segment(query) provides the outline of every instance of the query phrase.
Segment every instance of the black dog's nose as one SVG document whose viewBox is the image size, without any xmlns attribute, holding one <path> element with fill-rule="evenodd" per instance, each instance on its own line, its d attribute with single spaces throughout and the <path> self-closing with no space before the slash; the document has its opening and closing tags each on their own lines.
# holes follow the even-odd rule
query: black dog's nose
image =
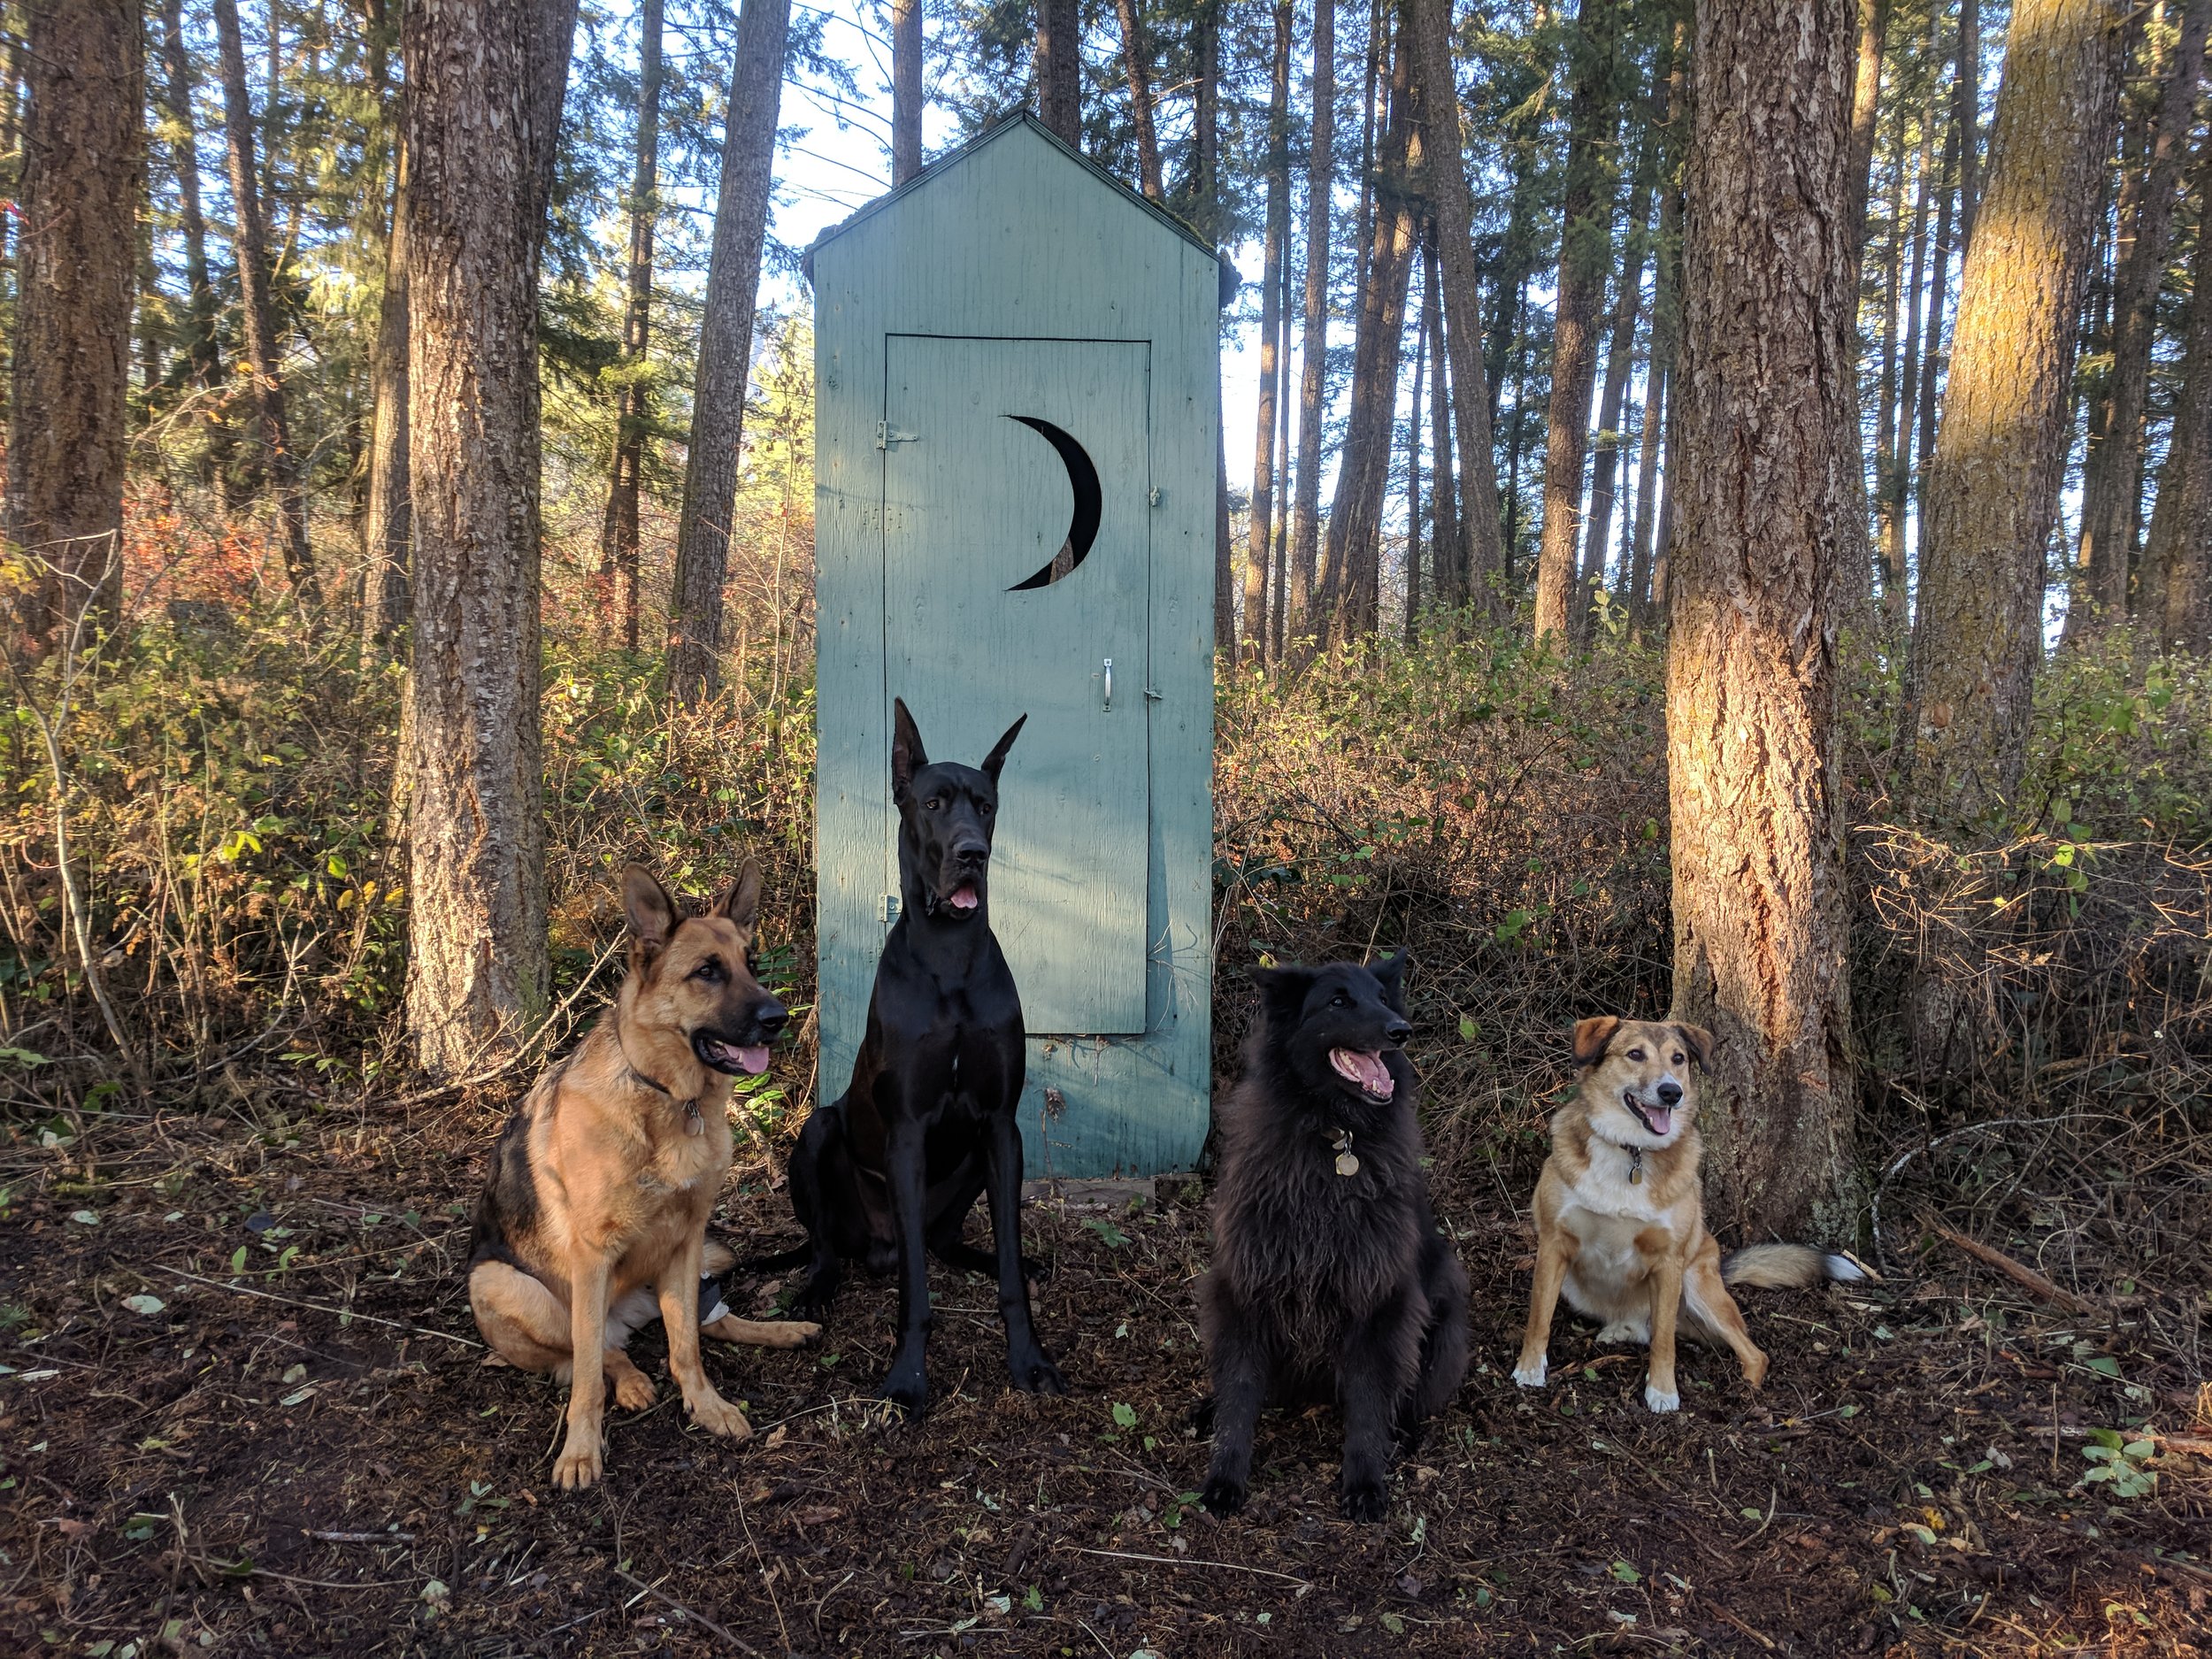
<svg viewBox="0 0 2212 1659">
<path fill-rule="evenodd" d="M 965 866 L 980 865 L 988 859 L 990 849 L 988 843 L 979 838 L 956 841 L 950 850 L 949 856 L 956 864 Z"/>
<path fill-rule="evenodd" d="M 1678 1084 L 1670 1081 L 1660 1084 L 1656 1091 L 1660 1102 L 1670 1109 L 1675 1106 L 1681 1099 L 1684 1091 Z"/>
<path fill-rule="evenodd" d="M 762 1032 L 772 1039 L 784 1029 L 788 1020 L 788 1010 L 780 1002 L 769 1002 L 757 1008 L 754 1013 L 754 1021 Z"/>
<path fill-rule="evenodd" d="M 1412 1027 L 1403 1020 L 1392 1021 L 1385 1029 L 1386 1036 L 1394 1044 L 1402 1044 L 1412 1035 Z"/>
</svg>

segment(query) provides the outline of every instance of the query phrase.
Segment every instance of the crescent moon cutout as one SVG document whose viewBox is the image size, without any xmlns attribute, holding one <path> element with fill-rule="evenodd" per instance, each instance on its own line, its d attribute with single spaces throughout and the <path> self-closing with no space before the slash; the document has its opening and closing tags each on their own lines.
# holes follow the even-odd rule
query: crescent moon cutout
<svg viewBox="0 0 2212 1659">
<path fill-rule="evenodd" d="M 1023 416 L 1007 416 L 1039 433 L 1051 444 L 1065 467 L 1073 495 L 1073 514 L 1065 541 L 1052 560 L 1028 578 L 1013 585 L 1008 591 L 1041 589 L 1065 577 L 1082 563 L 1094 543 L 1102 518 L 1102 495 L 1099 477 L 1090 458 L 1071 434 L 1044 419 Z"/>
</svg>

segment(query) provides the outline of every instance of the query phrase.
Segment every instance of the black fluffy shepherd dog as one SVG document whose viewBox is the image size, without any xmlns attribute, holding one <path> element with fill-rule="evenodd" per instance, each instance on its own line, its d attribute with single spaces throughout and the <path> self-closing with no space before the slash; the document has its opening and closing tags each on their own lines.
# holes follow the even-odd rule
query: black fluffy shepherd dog
<svg viewBox="0 0 2212 1659">
<path fill-rule="evenodd" d="M 1401 1048 L 1412 1031 L 1404 1015 L 1402 951 L 1379 964 L 1253 970 L 1261 998 L 1243 1079 L 1219 1108 L 1214 1266 L 1198 1285 L 1202 1333 L 1210 1348 L 1214 1395 L 1199 1408 L 1200 1432 L 1210 1418 L 1215 1443 L 1202 1500 L 1215 1514 L 1234 1514 L 1246 1502 L 1256 1418 L 1263 1404 L 1339 1401 L 1346 1418 L 1340 1499 L 1343 1514 L 1360 1522 L 1383 1518 L 1393 1440 L 1409 1446 L 1461 1385 L 1468 1359 L 1468 1279 L 1432 1214 L 1415 1107 L 1415 1075 Z"/>
</svg>

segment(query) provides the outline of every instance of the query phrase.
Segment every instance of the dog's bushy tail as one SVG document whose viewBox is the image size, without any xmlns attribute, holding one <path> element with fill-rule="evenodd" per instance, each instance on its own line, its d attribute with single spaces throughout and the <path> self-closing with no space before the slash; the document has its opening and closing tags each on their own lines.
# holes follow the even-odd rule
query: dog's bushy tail
<svg viewBox="0 0 2212 1659">
<path fill-rule="evenodd" d="M 1750 1246 L 1724 1254 L 1720 1268 L 1724 1283 L 1758 1287 L 1804 1287 L 1826 1280 L 1857 1281 L 1869 1278 L 1867 1272 L 1847 1256 L 1823 1252 L 1801 1244 L 1773 1243 Z"/>
</svg>

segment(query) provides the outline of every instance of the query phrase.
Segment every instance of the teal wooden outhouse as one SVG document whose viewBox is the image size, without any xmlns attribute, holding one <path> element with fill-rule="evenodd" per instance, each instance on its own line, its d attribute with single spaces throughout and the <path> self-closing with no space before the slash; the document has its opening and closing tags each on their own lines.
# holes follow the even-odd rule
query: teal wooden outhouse
<svg viewBox="0 0 2212 1659">
<path fill-rule="evenodd" d="M 1002 777 L 991 916 L 1020 988 L 1031 1041 L 1022 1118 L 1030 1177 L 1145 1175 L 1193 1167 L 1207 1132 L 1210 1087 L 1212 569 L 1218 409 L 1218 264 L 1195 234 L 1024 115 L 1003 121 L 819 237 L 809 251 L 817 345 L 818 915 L 821 1097 L 834 1098 L 849 1082 L 877 962 L 899 893 L 888 764 L 892 699 L 905 698 L 932 757 L 976 764 L 1018 714 L 1029 718 Z"/>
</svg>

